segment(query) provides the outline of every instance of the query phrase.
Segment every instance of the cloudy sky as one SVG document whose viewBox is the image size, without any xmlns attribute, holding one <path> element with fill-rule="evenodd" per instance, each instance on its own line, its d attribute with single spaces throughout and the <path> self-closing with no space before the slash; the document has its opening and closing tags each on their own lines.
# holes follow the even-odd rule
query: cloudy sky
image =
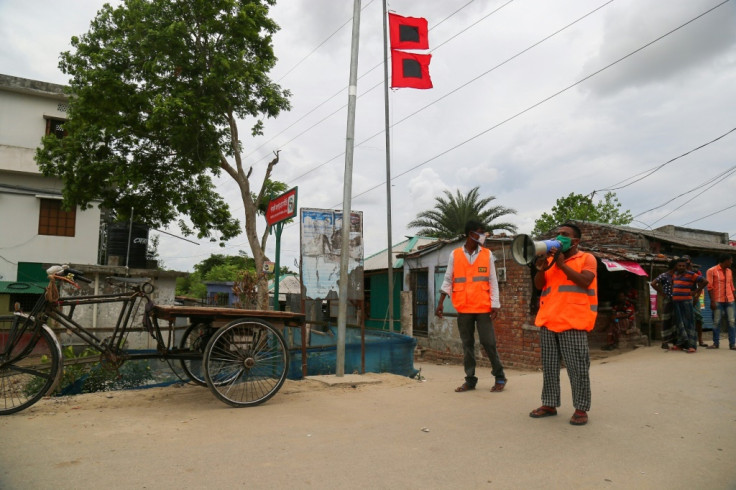
<svg viewBox="0 0 736 490">
<path fill-rule="evenodd" d="M 493 203 L 518 210 L 510 219 L 523 232 L 530 232 L 536 219 L 569 192 L 600 195 L 613 188 L 623 206 L 636 217 L 632 225 L 643 228 L 673 225 L 724 232 L 736 240 L 736 3 L 732 0 L 541 0 L 444 1 L 391 0 L 389 11 L 428 19 L 433 90 L 390 90 L 392 235 L 394 243 L 415 232 L 406 226 L 420 211 L 429 209 L 444 190 L 466 192 L 478 185 L 482 196 L 496 196 Z M 281 28 L 274 41 L 279 61 L 271 77 L 292 92 L 292 111 L 266 122 L 264 136 L 244 141 L 247 162 L 254 167 L 254 182 L 259 182 L 273 151 L 282 150 L 273 178 L 297 187 L 299 207 L 341 209 L 343 200 L 349 71 L 353 2 L 348 0 L 282 0 L 271 12 Z M 382 21 L 381 0 L 362 0 L 358 92 L 352 186 L 352 209 L 364 212 L 366 257 L 387 248 Z M 0 73 L 64 84 L 67 80 L 57 67 L 59 52 L 70 48 L 69 37 L 85 33 L 102 0 L 0 0 Z M 196 245 L 161 234 L 160 254 L 167 268 L 185 270 L 214 253 L 236 254 L 250 249 L 244 236 L 231 241 L 224 250 L 206 242 Z M 281 263 L 292 268 L 299 253 L 299 227 L 294 223 L 283 230 Z M 219 185 L 236 215 L 243 216 L 236 185 L 223 178 Z M 274 258 L 275 240 L 271 238 L 267 252 Z M 243 135 L 253 122 L 244 121 Z"/>
</svg>

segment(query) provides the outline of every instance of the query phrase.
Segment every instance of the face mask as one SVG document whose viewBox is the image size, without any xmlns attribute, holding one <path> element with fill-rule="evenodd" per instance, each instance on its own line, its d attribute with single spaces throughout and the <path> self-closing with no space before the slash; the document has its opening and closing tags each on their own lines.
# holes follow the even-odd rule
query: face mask
<svg viewBox="0 0 736 490">
<path fill-rule="evenodd" d="M 561 243 L 561 250 L 562 252 L 566 252 L 571 248 L 572 244 L 572 238 L 559 235 L 554 238 Z"/>
<path fill-rule="evenodd" d="M 484 244 L 486 237 L 486 235 L 484 234 L 477 234 L 478 238 L 471 236 L 471 238 L 479 244 L 482 245 Z"/>
</svg>

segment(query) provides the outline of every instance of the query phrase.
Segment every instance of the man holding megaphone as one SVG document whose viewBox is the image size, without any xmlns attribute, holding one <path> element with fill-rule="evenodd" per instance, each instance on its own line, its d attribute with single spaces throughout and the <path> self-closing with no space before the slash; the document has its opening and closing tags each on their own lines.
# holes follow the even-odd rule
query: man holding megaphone
<svg viewBox="0 0 736 490">
<path fill-rule="evenodd" d="M 482 246 L 486 237 L 483 224 L 470 219 L 465 226 L 466 241 L 463 246 L 454 250 L 450 255 L 435 314 L 441 318 L 443 314 L 443 304 L 446 297 L 450 295 L 453 305 L 458 312 L 457 325 L 463 348 L 465 382 L 454 391 L 463 392 L 475 389 L 478 380 L 475 374 L 476 361 L 475 354 L 475 332 L 477 328 L 479 341 L 485 350 L 490 360 L 495 381 L 491 392 L 502 392 L 507 382 L 497 348 L 493 322 L 500 307 L 499 291 L 493 255 L 489 249 Z"/>
<path fill-rule="evenodd" d="M 534 262 L 537 271 L 534 277 L 534 285 L 541 293 L 539 310 L 534 324 L 540 328 L 540 339 L 543 371 L 542 406 L 529 413 L 531 418 L 555 416 L 560 405 L 560 377 L 561 361 L 564 360 L 570 380 L 575 411 L 569 423 L 573 425 L 585 425 L 588 421 L 588 412 L 591 402 L 591 393 L 589 373 L 590 360 L 587 334 L 594 328 L 597 315 L 597 263 L 594 255 L 578 251 L 578 247 L 581 237 L 581 230 L 574 224 L 566 223 L 558 227 L 558 234 L 555 239 L 560 248 L 552 245 L 546 255 L 538 255 Z"/>
</svg>

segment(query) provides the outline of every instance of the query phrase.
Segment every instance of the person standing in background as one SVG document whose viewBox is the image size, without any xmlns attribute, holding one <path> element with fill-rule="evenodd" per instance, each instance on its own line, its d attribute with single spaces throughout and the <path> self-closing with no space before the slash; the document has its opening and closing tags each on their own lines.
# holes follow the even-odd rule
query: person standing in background
<svg viewBox="0 0 736 490">
<path fill-rule="evenodd" d="M 718 349 L 720 341 L 720 325 L 722 318 L 726 317 L 728 324 L 728 330 L 729 346 L 731 350 L 736 350 L 736 326 L 735 301 L 733 275 L 731 267 L 733 262 L 732 256 L 728 254 L 722 254 L 718 259 L 718 264 L 706 271 L 706 277 L 708 282 L 707 286 L 710 298 L 710 307 L 713 312 L 713 345 L 708 349 Z"/>
</svg>

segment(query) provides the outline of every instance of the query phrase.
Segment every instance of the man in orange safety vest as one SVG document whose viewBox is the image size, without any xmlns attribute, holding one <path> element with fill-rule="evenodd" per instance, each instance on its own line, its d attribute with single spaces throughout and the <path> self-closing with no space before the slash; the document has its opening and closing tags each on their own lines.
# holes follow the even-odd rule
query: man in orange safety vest
<svg viewBox="0 0 736 490">
<path fill-rule="evenodd" d="M 475 332 L 477 328 L 479 341 L 485 350 L 490 360 L 495 381 L 491 392 L 502 392 L 507 382 L 497 349 L 493 320 L 496 318 L 500 305 L 498 284 L 493 255 L 490 250 L 482 246 L 486 237 L 483 224 L 470 219 L 465 226 L 466 241 L 463 246 L 454 250 L 448 259 L 446 272 L 435 314 L 441 318 L 443 314 L 443 305 L 445 297 L 450 296 L 453 304 L 458 313 L 457 320 L 458 329 L 463 348 L 465 382 L 454 391 L 463 392 L 475 389 L 478 380 L 475 374 L 476 361 L 475 354 Z"/>
<path fill-rule="evenodd" d="M 542 406 L 530 412 L 530 417 L 539 418 L 556 415 L 560 402 L 560 375 L 561 361 L 564 360 L 570 380 L 575 411 L 569 423 L 573 425 L 585 425 L 588 421 L 588 412 L 591 402 L 591 393 L 589 373 L 590 360 L 587 334 L 594 328 L 597 315 L 597 263 L 594 255 L 577 250 L 582 235 L 580 228 L 571 222 L 559 226 L 556 239 L 560 244 L 559 248 L 551 247 L 547 255 L 538 256 L 535 262 L 537 271 L 534 277 L 534 286 L 541 291 L 540 307 L 534 324 L 540 328 L 540 339 L 543 373 Z"/>
</svg>

